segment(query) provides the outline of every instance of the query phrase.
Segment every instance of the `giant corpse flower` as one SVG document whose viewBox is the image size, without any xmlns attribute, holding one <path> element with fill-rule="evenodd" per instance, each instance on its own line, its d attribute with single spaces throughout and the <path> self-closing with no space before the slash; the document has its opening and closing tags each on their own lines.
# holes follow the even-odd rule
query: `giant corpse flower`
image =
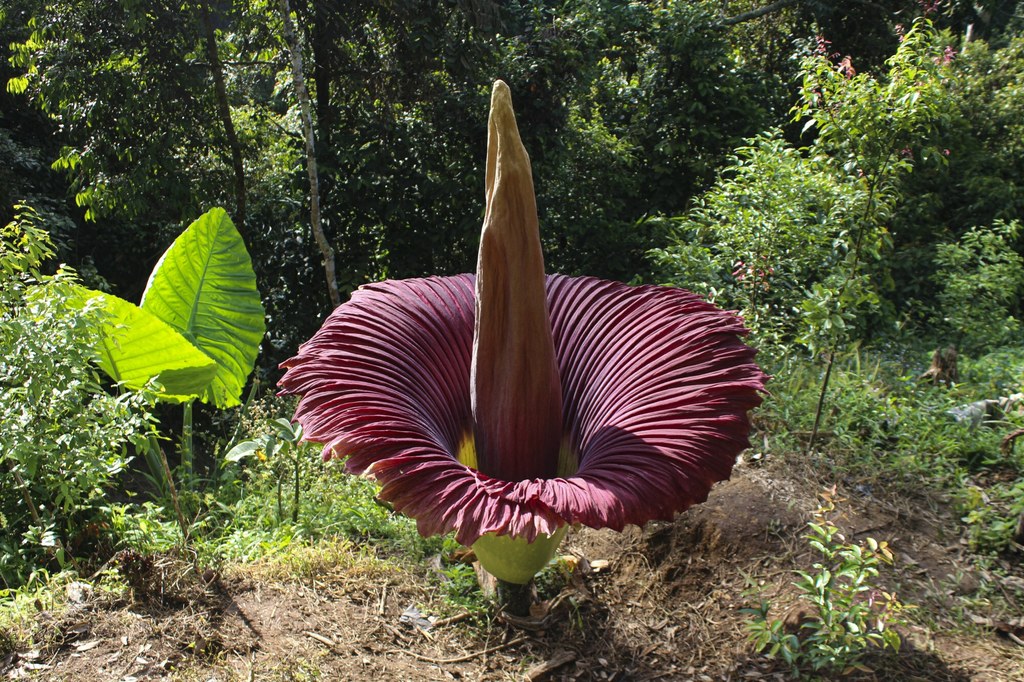
<svg viewBox="0 0 1024 682">
<path fill-rule="evenodd" d="M 548 561 L 567 526 L 575 524 L 619 530 L 654 519 L 666 519 L 707 498 L 711 485 L 729 477 L 737 454 L 748 445 L 748 411 L 759 404 L 766 377 L 754 362 L 754 351 L 738 339 L 746 331 L 738 318 L 680 289 L 544 274 L 530 163 L 520 139 L 507 86 L 499 80 L 492 90 L 486 170 L 486 209 L 476 274 L 381 282 L 361 287 L 283 367 L 282 393 L 301 395 L 295 416 L 308 439 L 323 444 L 324 457 L 345 457 L 349 472 L 370 474 L 381 484 L 380 497 L 415 519 L 422 535 L 455 532 L 458 542 L 473 546 L 484 567 L 500 579 L 524 585 Z"/>
</svg>

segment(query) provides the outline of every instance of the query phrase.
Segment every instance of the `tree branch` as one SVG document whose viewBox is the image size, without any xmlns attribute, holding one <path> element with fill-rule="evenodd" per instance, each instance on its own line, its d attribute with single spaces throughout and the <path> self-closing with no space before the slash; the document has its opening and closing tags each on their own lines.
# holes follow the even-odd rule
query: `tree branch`
<svg viewBox="0 0 1024 682">
<path fill-rule="evenodd" d="M 210 72 L 213 79 L 217 109 L 223 125 L 231 157 L 231 164 L 234 176 L 234 190 L 236 203 L 234 217 L 235 223 L 241 234 L 246 235 L 247 203 L 246 181 L 242 149 L 233 123 L 230 104 L 228 99 L 223 65 L 220 59 L 213 18 L 210 11 L 209 2 L 204 0 L 201 4 L 201 15 L 205 38 L 207 56 L 210 62 Z"/>
<path fill-rule="evenodd" d="M 720 26 L 729 26 L 755 19 L 803 1 L 801 0 L 777 0 L 777 1 L 761 7 L 740 14 L 732 17 L 723 18 L 718 24 Z"/>
<path fill-rule="evenodd" d="M 724 17 L 714 25 L 720 27 L 725 27 L 734 25 L 759 18 L 766 15 L 796 4 L 805 4 L 808 0 L 778 0 L 767 5 L 747 11 L 731 17 Z M 891 13 L 890 9 L 886 8 L 871 0 L 846 0 L 847 3 L 854 4 L 863 5 L 885 13 Z"/>
</svg>

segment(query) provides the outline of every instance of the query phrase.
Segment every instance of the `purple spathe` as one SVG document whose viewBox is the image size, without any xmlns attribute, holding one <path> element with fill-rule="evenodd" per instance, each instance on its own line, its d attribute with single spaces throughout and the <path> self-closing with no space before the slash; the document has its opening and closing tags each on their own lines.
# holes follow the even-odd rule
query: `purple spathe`
<svg viewBox="0 0 1024 682">
<path fill-rule="evenodd" d="M 474 317 L 474 275 L 377 282 L 359 289 L 283 367 L 282 393 L 302 396 L 295 415 L 308 440 L 324 444 L 324 456 L 347 457 L 347 470 L 357 474 L 369 471 L 382 485 L 380 496 L 417 521 L 420 532 L 426 535 L 456 531 L 458 540 L 468 546 L 488 531 L 532 539 L 568 523 L 616 529 L 665 518 L 705 500 L 713 483 L 729 478 L 737 454 L 748 445 L 748 410 L 759 405 L 766 377 L 754 362 L 755 352 L 738 338 L 746 331 L 738 318 L 679 288 L 633 286 L 586 277 L 546 276 L 546 288 L 563 401 L 563 439 L 578 459 L 578 470 L 570 477 L 513 481 L 493 479 L 457 461 L 460 444 L 474 430 L 469 396 Z"/>
</svg>

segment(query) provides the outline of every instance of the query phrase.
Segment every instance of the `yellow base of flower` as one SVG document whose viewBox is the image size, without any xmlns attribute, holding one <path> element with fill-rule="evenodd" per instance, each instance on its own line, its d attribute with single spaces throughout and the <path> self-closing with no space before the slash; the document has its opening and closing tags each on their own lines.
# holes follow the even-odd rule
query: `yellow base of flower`
<svg viewBox="0 0 1024 682">
<path fill-rule="evenodd" d="M 526 584 L 551 561 L 569 526 L 564 526 L 550 536 L 542 534 L 531 544 L 520 538 L 512 538 L 507 535 L 486 534 L 481 537 L 471 546 L 483 568 L 498 579 L 515 584 Z"/>
</svg>

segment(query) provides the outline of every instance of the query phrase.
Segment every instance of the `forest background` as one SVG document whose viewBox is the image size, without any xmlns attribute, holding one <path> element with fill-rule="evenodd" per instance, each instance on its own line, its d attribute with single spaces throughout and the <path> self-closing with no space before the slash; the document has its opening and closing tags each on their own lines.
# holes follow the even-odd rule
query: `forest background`
<svg viewBox="0 0 1024 682">
<path fill-rule="evenodd" d="M 496 76 L 510 82 L 533 161 L 549 271 L 704 287 L 732 278 L 733 267 L 699 283 L 679 266 L 651 261 L 650 250 L 690 240 L 694 213 L 681 225 L 674 219 L 708 203 L 705 192 L 750 160 L 736 149 L 762 146 L 756 136 L 772 129 L 779 145 L 840 153 L 814 146 L 816 130 L 794 120 L 807 57 L 822 55 L 837 64 L 848 56 L 857 72 L 885 78 L 900 37 L 926 9 L 936 29 L 930 39 L 950 60 L 930 120 L 886 143 L 916 168 L 891 189 L 901 195 L 885 220 L 890 242 L 871 266 L 879 303 L 875 337 L 901 323 L 956 344 L 960 339 L 942 325 L 949 312 L 932 280 L 940 244 L 954 244 L 969 231 L 1020 217 L 1019 16 L 1015 3 L 888 3 L 884 5 L 786 2 L 757 18 L 741 19 L 756 3 L 466 2 L 316 3 L 294 2 L 316 135 L 320 212 L 343 294 L 370 280 L 472 271 L 482 212 L 481 185 L 487 91 Z M 4 7 L 2 137 L 4 155 L 0 222 L 10 222 L 17 202 L 34 206 L 56 245 L 57 259 L 74 267 L 86 283 L 137 301 L 155 261 L 183 226 L 213 205 L 228 208 L 253 257 L 270 325 L 259 364 L 271 369 L 317 328 L 329 307 L 319 251 L 310 232 L 308 181 L 299 111 L 277 3 L 8 2 Z M 835 264 L 816 262 L 797 284 L 805 288 Z M 866 93 L 860 107 L 883 106 Z M 946 158 L 928 158 L 930 149 L 945 150 Z M 891 148 L 859 152 L 880 157 Z"/>
<path fill-rule="evenodd" d="M 1021 392 L 1024 273 L 1024 4 L 1008 0 L 781 1 L 495 2 L 488 0 L 291 2 L 292 44 L 280 3 L 272 1 L 5 0 L 0 8 L 0 224 L 8 224 L 5 251 L 33 257 L 5 261 L 3 366 L 8 374 L 26 363 L 26 340 L 72 312 L 26 293 L 68 279 L 136 302 L 160 256 L 185 226 L 213 207 L 225 207 L 250 253 L 267 323 L 255 369 L 256 403 L 279 376 L 278 365 L 315 331 L 331 309 L 331 282 L 343 298 L 367 281 L 473 271 L 482 216 L 486 113 L 491 81 L 500 77 L 511 86 L 525 146 L 531 152 L 547 271 L 686 287 L 744 315 L 766 369 L 777 376 L 760 422 L 794 452 L 812 453 L 823 437 L 829 444 L 828 465 L 845 471 L 884 468 L 911 487 L 924 477 L 954 496 L 979 554 L 1013 553 L 1024 502 L 1020 457 L 999 455 L 997 441 L 1022 421 L 1009 408 L 1000 413 L 1002 431 L 965 431 L 946 411 Z M 28 396 L 3 382 L 6 439 L 0 461 L 1 576 L 10 590 L 69 563 L 68 552 L 88 562 L 132 543 L 143 526 L 177 533 L 161 472 L 149 469 L 156 501 L 110 504 L 106 491 L 124 484 L 135 442 L 155 421 L 175 443 L 184 433 L 164 405 L 125 404 L 117 462 L 106 459 L 70 493 L 57 482 L 70 465 L 52 454 L 30 463 L 7 428 Z M 280 469 L 261 483 L 224 464 L 224 456 L 254 425 L 248 414 L 209 409 L 196 414 L 196 469 L 180 475 L 190 535 L 214 537 L 221 506 L 242 523 L 237 505 L 265 483 L 283 524 Z M 86 372 L 80 395 L 63 367 L 50 378 L 78 408 L 114 394 L 90 368 L 87 340 L 54 349 Z M 957 350 L 961 372 L 938 387 L 917 381 L 937 348 Z M 314 218 L 301 95 L 308 90 L 318 199 Z M 208 550 L 227 558 L 259 553 L 254 541 Z M 290 454 L 296 434 L 279 424 L 274 452 Z M 300 457 L 294 456 L 295 505 L 316 503 L 313 491 L 300 503 Z M 299 45 L 304 88 L 298 88 L 289 46 Z M 334 274 L 326 272 L 319 228 L 334 256 Z M 996 461 L 1012 474 L 985 478 Z M 91 434 L 102 416 L 78 424 Z"/>
</svg>

